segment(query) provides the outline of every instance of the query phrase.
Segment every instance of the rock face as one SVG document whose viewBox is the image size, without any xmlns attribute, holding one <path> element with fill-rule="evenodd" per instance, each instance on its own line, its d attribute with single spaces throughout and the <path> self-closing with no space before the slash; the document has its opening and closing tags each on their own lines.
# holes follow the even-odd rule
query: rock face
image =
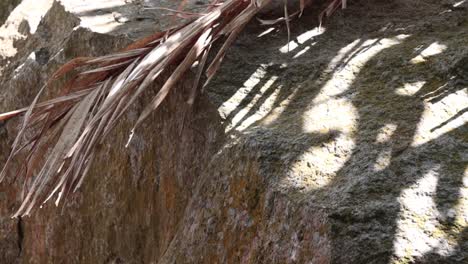
<svg viewBox="0 0 468 264">
<path fill-rule="evenodd" d="M 146 124 L 129 147 L 124 148 L 129 130 L 151 91 L 126 115 L 100 150 L 82 189 L 70 198 L 63 208 L 48 204 L 26 219 L 10 219 L 21 200 L 21 184 L 10 177 L 0 185 L 0 263 L 466 263 L 468 259 L 468 84 L 468 6 L 465 2 L 446 0 L 391 1 L 351 1 L 347 10 L 338 13 L 319 30 L 316 23 L 317 12 L 310 10 L 300 19 L 291 22 L 291 42 L 287 45 L 287 33 L 283 25 L 269 29 L 253 21 L 230 50 L 219 74 L 193 108 L 185 104 L 188 86 L 183 82 Z M 24 0 L 0 29 L 2 40 L 1 54 L 0 111 L 12 110 L 30 103 L 39 87 L 56 68 L 73 57 L 100 55 L 122 48 L 136 38 L 167 26 L 164 13 L 143 7 L 166 5 L 165 1 L 64 1 L 60 4 L 49 0 L 36 1 L 36 13 L 23 12 L 31 7 L 31 1 Z M 0 125 L 0 159 L 4 162 L 20 120 L 13 120 Z M 46 96 L 53 96 L 58 91 L 53 86 Z"/>
<path fill-rule="evenodd" d="M 6 19 L 14 8 L 15 7 L 22 1 L 19 0 L 5 0 L 0 3 L 0 24 L 3 24 Z"/>
</svg>

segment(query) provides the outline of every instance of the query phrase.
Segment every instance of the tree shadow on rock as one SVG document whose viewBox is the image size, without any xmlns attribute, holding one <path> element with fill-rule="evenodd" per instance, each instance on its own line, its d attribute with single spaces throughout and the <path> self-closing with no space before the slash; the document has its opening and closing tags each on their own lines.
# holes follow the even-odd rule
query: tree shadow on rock
<svg viewBox="0 0 468 264">
<path fill-rule="evenodd" d="M 440 241 L 442 250 L 451 257 L 442 263 L 462 263 L 466 256 L 466 251 L 460 250 L 450 255 L 443 245 L 454 235 L 458 240 L 465 236 L 463 232 L 446 233 L 445 238 L 437 238 L 434 234 L 438 229 L 451 230 L 456 216 L 454 212 L 457 205 L 462 198 L 460 192 L 463 187 L 463 176 L 466 169 L 466 159 L 465 154 L 468 149 L 465 137 L 467 130 L 466 123 L 450 131 L 433 137 L 421 122 L 428 122 L 426 112 L 429 104 L 434 104 L 439 101 L 425 101 L 426 95 L 431 93 L 450 82 L 449 72 L 437 69 L 437 64 L 448 54 L 456 54 L 461 51 L 459 47 L 453 47 L 444 38 L 449 39 L 454 32 L 446 34 L 440 32 L 422 35 L 417 33 L 403 40 L 402 43 L 386 49 L 370 60 L 362 69 L 351 88 L 355 93 L 351 100 L 357 110 L 358 124 L 356 129 L 354 150 L 351 157 L 337 173 L 331 184 L 320 191 L 329 193 L 328 199 L 341 199 L 331 215 L 333 240 L 332 255 L 334 263 L 390 263 L 398 259 L 407 259 L 413 262 L 415 257 L 426 255 L 426 248 L 437 247 Z M 410 63 L 416 49 L 422 42 L 447 44 L 447 50 L 418 64 Z M 460 91 L 456 89 L 447 89 L 441 100 Z M 420 205 L 415 205 L 417 197 L 411 195 L 418 191 L 422 192 Z M 430 183 L 431 179 L 435 180 L 435 189 L 431 194 Z M 419 231 L 414 231 L 411 221 L 417 221 Z M 467 33 L 460 27 L 452 30 Z M 428 229 L 423 225 L 436 225 Z M 463 242 L 459 242 L 458 247 L 464 247 Z M 431 113 L 434 117 L 437 121 L 437 113 Z M 425 207 L 431 208 L 424 212 Z"/>
</svg>

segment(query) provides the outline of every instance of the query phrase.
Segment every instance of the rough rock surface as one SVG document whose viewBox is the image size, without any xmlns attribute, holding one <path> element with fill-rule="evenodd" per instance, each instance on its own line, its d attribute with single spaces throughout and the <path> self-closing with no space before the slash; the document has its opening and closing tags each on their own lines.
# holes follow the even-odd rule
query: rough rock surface
<svg viewBox="0 0 468 264">
<path fill-rule="evenodd" d="M 21 198 L 21 184 L 8 179 L 0 185 L 0 263 L 466 263 L 468 259 L 468 37 L 468 2 L 451 0 L 375 1 L 356 0 L 318 29 L 316 11 L 308 10 L 302 18 L 291 23 L 291 41 L 288 46 L 284 25 L 268 28 L 253 21 L 231 49 L 219 74 L 193 109 L 185 105 L 185 84 L 181 84 L 159 111 L 153 115 L 128 149 L 124 148 L 129 128 L 144 104 L 144 98 L 129 112 L 102 147 L 82 190 L 71 197 L 63 208 L 48 204 L 26 219 L 9 219 Z M 2 45 L 0 49 L 0 112 L 26 105 L 54 69 L 75 56 L 101 55 L 123 47 L 133 39 L 169 25 L 162 12 L 143 7 L 175 4 L 164 1 L 76 1 L 62 0 L 64 7 L 50 0 L 35 0 L 43 4 L 32 12 L 24 12 L 32 6 L 25 0 L 10 16 L 0 31 Z M 15 120 L 0 125 L 0 161 L 5 159 L 19 122 Z M 47 97 L 58 92 L 53 87 Z"/>
<path fill-rule="evenodd" d="M 18 0 L 3 0 L 0 4 L 0 25 L 3 24 L 6 19 L 14 8 L 22 1 Z"/>
</svg>

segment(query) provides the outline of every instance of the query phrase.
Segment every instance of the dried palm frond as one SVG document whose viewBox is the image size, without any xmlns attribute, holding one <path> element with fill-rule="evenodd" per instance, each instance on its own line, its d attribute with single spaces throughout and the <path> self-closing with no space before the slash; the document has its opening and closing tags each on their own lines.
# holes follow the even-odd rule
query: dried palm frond
<svg viewBox="0 0 468 264">
<path fill-rule="evenodd" d="M 340 6 L 344 9 L 347 7 L 347 0 L 332 0 L 328 5 L 324 11 L 319 15 L 320 25 L 322 22 L 324 17 L 328 17 L 332 15 Z M 300 0 L 302 1 L 304 0 Z"/>
<path fill-rule="evenodd" d="M 218 0 L 214 0 L 199 18 L 189 23 L 148 37 L 134 43 L 120 52 L 96 58 L 83 57 L 74 59 L 60 68 L 40 91 L 29 107 L 6 113 L 0 115 L 0 121 L 24 114 L 22 125 L 13 143 L 11 153 L 0 175 L 0 182 L 10 170 L 13 159 L 18 158 L 21 150 L 26 149 L 28 154 L 24 157 L 23 168 L 17 173 L 24 177 L 25 182 L 29 182 L 23 202 L 13 217 L 27 215 L 38 205 L 56 196 L 56 204 L 64 197 L 78 189 L 91 166 L 96 146 L 101 143 L 120 118 L 142 93 L 157 79 L 169 76 L 151 101 L 142 112 L 131 131 L 131 135 L 158 106 L 193 65 L 198 64 L 198 69 L 188 103 L 194 103 L 202 73 L 206 74 L 205 86 L 212 78 L 219 68 L 228 48 L 246 25 L 271 0 L 226 0 L 220 4 Z M 62 92 L 57 98 L 43 102 L 39 102 L 40 95 L 50 83 L 74 69 L 81 72 L 63 87 Z M 223 38 L 224 42 L 210 63 L 205 67 L 212 43 Z M 336 0 L 332 2 L 326 11 L 327 16 L 336 9 Z M 176 12 L 183 13 L 184 0 Z M 285 8 L 285 21 L 289 24 L 289 15 Z M 304 1 L 301 0 L 300 13 L 304 7 Z M 92 70 L 79 70 L 84 67 L 92 67 Z M 339 0 L 344 7 L 347 1 Z"/>
</svg>

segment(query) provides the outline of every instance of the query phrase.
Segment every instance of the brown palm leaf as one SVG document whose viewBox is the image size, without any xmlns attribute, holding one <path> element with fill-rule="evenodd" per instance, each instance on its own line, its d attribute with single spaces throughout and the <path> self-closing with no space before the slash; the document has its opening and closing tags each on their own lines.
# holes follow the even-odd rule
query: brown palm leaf
<svg viewBox="0 0 468 264">
<path fill-rule="evenodd" d="M 271 0 L 227 0 L 219 5 L 211 5 L 198 19 L 186 24 L 148 37 L 134 43 L 122 51 L 110 55 L 94 58 L 76 58 L 60 68 L 40 91 L 29 107 L 6 113 L 0 115 L 0 121 L 24 114 L 23 123 L 12 146 L 12 151 L 0 175 L 0 182 L 11 169 L 11 163 L 23 149 L 28 149 L 28 154 L 24 159 L 24 168 L 19 172 L 30 184 L 23 201 L 14 216 L 28 215 L 39 204 L 56 196 L 56 204 L 63 197 L 80 187 L 93 159 L 95 148 L 105 137 L 124 113 L 133 103 L 155 80 L 168 76 L 160 90 L 142 112 L 131 132 L 131 136 L 138 127 L 161 103 L 192 66 L 197 63 L 199 70 L 188 102 L 192 105 L 198 88 L 201 75 L 205 71 L 208 83 L 219 68 L 228 48 L 245 26 Z M 43 102 L 39 102 L 40 95 L 50 83 L 71 70 L 78 70 L 85 66 L 93 70 L 82 71 L 63 87 L 62 92 L 57 98 Z M 226 40 L 205 70 L 205 65 L 212 44 L 222 38 Z M 328 16 L 341 4 L 345 6 L 346 0 L 334 0 L 324 12 Z M 304 1 L 301 0 L 300 13 L 304 7 Z M 184 0 L 177 11 L 182 11 Z M 285 20 L 290 22 L 286 12 Z"/>
</svg>

